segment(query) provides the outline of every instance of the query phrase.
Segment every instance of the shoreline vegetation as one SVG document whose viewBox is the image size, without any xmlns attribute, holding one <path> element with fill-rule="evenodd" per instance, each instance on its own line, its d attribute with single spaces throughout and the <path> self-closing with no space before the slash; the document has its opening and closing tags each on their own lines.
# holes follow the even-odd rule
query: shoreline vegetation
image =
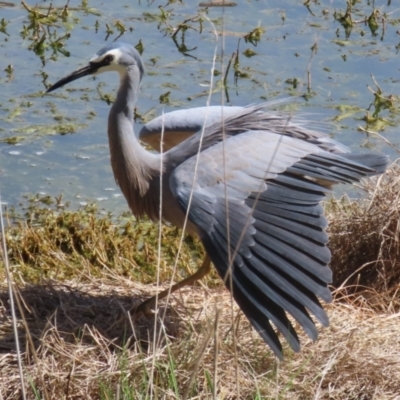
<svg viewBox="0 0 400 400">
<path fill-rule="evenodd" d="M 237 308 L 215 271 L 193 286 L 182 289 L 158 307 L 156 317 L 132 319 L 127 312 L 133 304 L 167 287 L 171 282 L 181 231 L 163 225 L 159 249 L 159 226 L 148 221 L 136 222 L 128 212 L 120 216 L 104 213 L 92 205 L 74 211 L 60 199 L 37 195 L 5 213 L 7 251 L 12 276 L 16 318 L 13 314 L 3 260 L 0 266 L 0 399 L 23 399 L 18 363 L 22 365 L 26 399 L 140 400 L 145 399 L 338 399 L 400 399 L 400 243 L 400 162 L 395 162 L 385 175 L 359 184 L 360 200 L 333 197 L 325 203 L 332 255 L 334 301 L 326 306 L 331 326 L 320 330 L 319 340 L 313 344 L 300 330 L 302 352 L 294 354 L 285 343 L 285 361 L 279 362 Z M 113 102 L 113 88 L 101 80 L 50 98 L 42 94 L 65 68 L 92 52 L 94 44 L 121 38 L 134 44 L 145 57 L 148 76 L 143 83 L 144 101 L 134 115 L 143 123 L 164 109 L 199 105 L 208 95 L 210 55 L 214 53 L 213 35 L 223 35 L 229 57 L 216 64 L 214 99 L 220 100 L 222 92 L 227 103 L 240 95 L 240 104 L 291 96 L 305 97 L 310 112 L 323 107 L 346 143 L 378 148 L 396 155 L 400 109 L 397 96 L 386 91 L 398 92 L 399 15 L 396 2 L 348 1 L 339 6 L 333 2 L 268 2 L 268 8 L 255 8 L 263 2 L 246 2 L 221 16 L 197 8 L 197 2 L 102 2 L 100 10 L 96 1 L 65 2 L 0 2 L 0 29 L 5 63 L 1 69 L 0 141 L 3 151 L 1 171 L 9 191 L 16 190 L 13 200 L 27 187 L 37 189 L 37 177 L 49 174 L 46 191 L 56 193 L 71 182 L 60 180 L 59 169 L 74 165 L 71 175 L 80 182 L 75 168 L 85 169 L 86 176 L 103 177 L 98 169 L 105 158 L 104 142 L 97 141 L 97 132 L 104 130 L 101 104 Z M 173 280 L 178 281 L 197 269 L 204 253 L 198 241 L 185 236 Z M 81 143 L 78 136 L 58 142 L 58 136 L 78 133 L 89 140 Z M 32 146 L 32 153 L 23 153 L 16 145 Z M 17 352 L 13 324 L 17 327 L 20 352 Z M 214 21 L 212 29 L 203 15 Z"/>
<path fill-rule="evenodd" d="M 73 212 L 59 199 L 33 197 L 21 211 L 8 210 L 5 216 L 8 256 L 13 277 L 21 360 L 29 399 L 147 399 L 203 399 L 216 397 L 221 399 L 310 398 L 335 399 L 396 399 L 400 391 L 400 337 L 398 333 L 400 305 L 399 217 L 400 213 L 400 162 L 395 162 L 385 175 L 362 182 L 358 188 L 364 194 L 359 201 L 345 197 L 329 199 L 325 204 L 329 227 L 332 258 L 334 302 L 326 306 L 331 326 L 321 330 L 318 341 L 313 343 L 301 332 L 302 351 L 296 355 L 286 345 L 284 362 L 278 363 L 272 353 L 253 330 L 234 304 L 215 272 L 194 286 L 185 288 L 173 295 L 168 305 L 162 301 L 158 309 L 158 319 L 141 317 L 133 321 L 126 312 L 135 302 L 157 292 L 157 264 L 161 289 L 169 286 L 181 231 L 166 226 L 162 227 L 161 259 L 158 263 L 158 226 L 148 221 L 137 222 L 127 213 L 115 218 L 110 214 L 102 214 L 92 205 Z M 4 399 L 20 399 L 21 395 L 9 297 L 5 273 L 1 267 L 0 310 L 0 392 Z M 196 270 L 203 251 L 197 240 L 186 237 L 177 265 L 175 281 Z"/>
</svg>

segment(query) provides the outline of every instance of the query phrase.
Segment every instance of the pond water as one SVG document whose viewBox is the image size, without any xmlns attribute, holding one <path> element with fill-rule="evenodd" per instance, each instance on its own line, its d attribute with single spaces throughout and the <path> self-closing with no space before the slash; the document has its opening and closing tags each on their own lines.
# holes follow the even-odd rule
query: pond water
<svg viewBox="0 0 400 400">
<path fill-rule="evenodd" d="M 397 2 L 353 0 L 349 10 L 345 1 L 310 1 L 305 5 L 297 0 L 236 0 L 237 6 L 204 8 L 195 0 L 167 1 L 122 0 L 106 1 L 70 1 L 66 9 L 66 0 L 34 3 L 27 0 L 24 5 L 19 2 L 0 1 L 0 183 L 2 201 L 10 205 L 17 205 L 27 193 L 40 196 L 60 196 L 75 207 L 86 202 L 97 201 L 104 209 L 118 212 L 128 209 L 114 181 L 109 163 L 108 142 L 106 132 L 108 100 L 114 96 L 118 78 L 109 74 L 79 80 L 49 95 L 43 95 L 47 86 L 86 63 L 95 52 L 121 35 L 120 40 L 142 45 L 146 74 L 142 82 L 135 129 L 139 130 L 145 120 L 170 110 L 206 105 L 213 55 L 217 51 L 216 68 L 221 74 L 214 77 L 215 92 L 212 97 L 212 104 L 243 105 L 295 95 L 300 97 L 296 103 L 299 110 L 313 115 L 308 118 L 331 123 L 330 130 L 337 139 L 354 149 L 366 151 L 374 147 L 396 159 L 400 140 L 398 132 L 400 120 L 397 97 L 400 93 L 400 9 Z M 226 91 L 219 89 L 230 59 L 238 50 L 238 63 L 227 72 Z M 374 79 L 382 92 L 379 98 L 371 90 L 378 91 Z M 380 135 L 362 132 L 359 127 Z"/>
</svg>

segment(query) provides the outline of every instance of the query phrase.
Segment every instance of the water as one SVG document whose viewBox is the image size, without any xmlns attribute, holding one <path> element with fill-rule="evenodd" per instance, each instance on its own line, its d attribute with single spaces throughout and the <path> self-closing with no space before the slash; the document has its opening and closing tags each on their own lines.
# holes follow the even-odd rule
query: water
<svg viewBox="0 0 400 400">
<path fill-rule="evenodd" d="M 355 23 L 350 34 L 334 17 L 335 11 L 345 13 L 345 2 L 331 1 L 310 2 L 310 9 L 295 0 L 237 1 L 237 7 L 211 7 L 205 15 L 201 26 L 197 18 L 205 11 L 194 1 L 184 0 L 175 2 L 120 0 L 99 2 L 92 0 L 85 2 L 70 0 L 68 15 L 63 20 L 60 16 L 50 23 L 48 19 L 41 19 L 41 28 L 35 33 L 27 10 L 18 2 L 7 4 L 0 2 L 0 48 L 0 139 L 0 184 L 2 201 L 17 205 L 26 194 L 61 196 L 75 206 L 96 200 L 105 209 L 119 212 L 127 208 L 113 179 L 109 161 L 106 120 L 109 107 L 104 97 L 114 95 L 118 77 L 108 74 L 77 81 L 51 95 L 43 96 L 47 84 L 52 83 L 84 64 L 99 48 L 118 37 L 117 20 L 127 29 L 120 39 L 136 45 L 141 40 L 144 48 L 143 57 L 147 74 L 143 79 L 137 112 L 147 119 L 171 110 L 205 105 L 213 56 L 217 45 L 216 69 L 223 73 L 214 78 L 217 85 L 224 73 L 232 53 L 239 48 L 239 65 L 235 79 L 233 67 L 229 70 L 227 96 L 218 89 L 213 95 L 212 102 L 242 105 L 294 95 L 308 95 L 298 100 L 298 108 L 320 121 L 329 122 L 336 138 L 356 150 L 363 151 L 376 148 L 396 159 L 397 153 L 380 138 L 360 132 L 359 127 L 368 128 L 364 119 L 375 96 L 368 88 L 376 89 L 371 74 L 380 86 L 385 97 L 400 94 L 399 56 L 396 48 L 399 44 L 400 9 L 394 4 L 361 0 L 354 5 L 350 13 Z M 398 129 L 400 120 L 398 104 L 394 100 L 392 110 L 380 110 L 378 123 L 369 127 L 400 148 Z M 376 33 L 363 21 L 376 10 L 377 28 Z M 54 51 L 50 44 L 65 36 L 61 51 Z M 253 42 L 245 42 L 244 36 L 260 27 L 261 37 L 248 36 Z M 185 21 L 188 29 L 179 31 L 173 41 L 172 31 Z M 47 14 L 50 2 L 40 2 L 38 12 Z M 52 1 L 53 7 L 62 9 L 67 1 Z M 45 48 L 33 48 L 44 35 Z M 169 103 L 161 104 L 160 97 L 168 92 Z M 139 130 L 143 123 L 139 118 L 134 129 Z M 225 34 L 216 40 L 214 31 Z M 114 32 L 107 35 L 107 24 Z M 244 53 L 256 53 L 247 58 Z M 309 89 L 308 71 L 311 78 Z"/>
</svg>

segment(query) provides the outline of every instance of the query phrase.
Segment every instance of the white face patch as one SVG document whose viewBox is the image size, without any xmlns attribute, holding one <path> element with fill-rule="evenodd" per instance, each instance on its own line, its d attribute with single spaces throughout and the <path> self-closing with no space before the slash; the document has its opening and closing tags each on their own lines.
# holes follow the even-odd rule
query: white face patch
<svg viewBox="0 0 400 400">
<path fill-rule="evenodd" d="M 92 57 L 90 61 L 96 63 L 101 61 L 106 57 L 109 55 L 111 55 L 115 58 L 114 59 L 113 63 L 118 64 L 120 59 L 122 55 L 122 53 L 120 49 L 112 49 L 114 50 L 110 50 L 100 56 L 94 55 L 96 56 Z"/>
<path fill-rule="evenodd" d="M 97 63 L 101 62 L 104 58 L 110 55 L 114 57 L 113 61 L 108 65 L 100 67 L 93 75 L 95 75 L 106 72 L 113 71 L 118 72 L 121 78 L 125 75 L 126 69 L 124 66 L 119 65 L 119 61 L 122 55 L 122 53 L 120 49 L 113 49 L 108 51 L 100 56 L 95 55 L 90 61 L 91 62 Z"/>
</svg>

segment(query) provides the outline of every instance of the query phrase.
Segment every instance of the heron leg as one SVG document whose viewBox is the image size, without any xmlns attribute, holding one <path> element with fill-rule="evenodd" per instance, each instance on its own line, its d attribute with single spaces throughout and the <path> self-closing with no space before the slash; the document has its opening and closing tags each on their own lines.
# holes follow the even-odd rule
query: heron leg
<svg viewBox="0 0 400 400">
<path fill-rule="evenodd" d="M 153 315 L 152 309 L 155 305 L 158 297 L 158 301 L 168 296 L 169 293 L 173 294 L 172 293 L 187 285 L 191 284 L 202 278 L 210 272 L 211 266 L 211 262 L 210 258 L 206 255 L 200 268 L 193 274 L 179 282 L 178 282 L 171 287 L 165 290 L 133 307 L 131 311 L 135 314 Z"/>
</svg>

